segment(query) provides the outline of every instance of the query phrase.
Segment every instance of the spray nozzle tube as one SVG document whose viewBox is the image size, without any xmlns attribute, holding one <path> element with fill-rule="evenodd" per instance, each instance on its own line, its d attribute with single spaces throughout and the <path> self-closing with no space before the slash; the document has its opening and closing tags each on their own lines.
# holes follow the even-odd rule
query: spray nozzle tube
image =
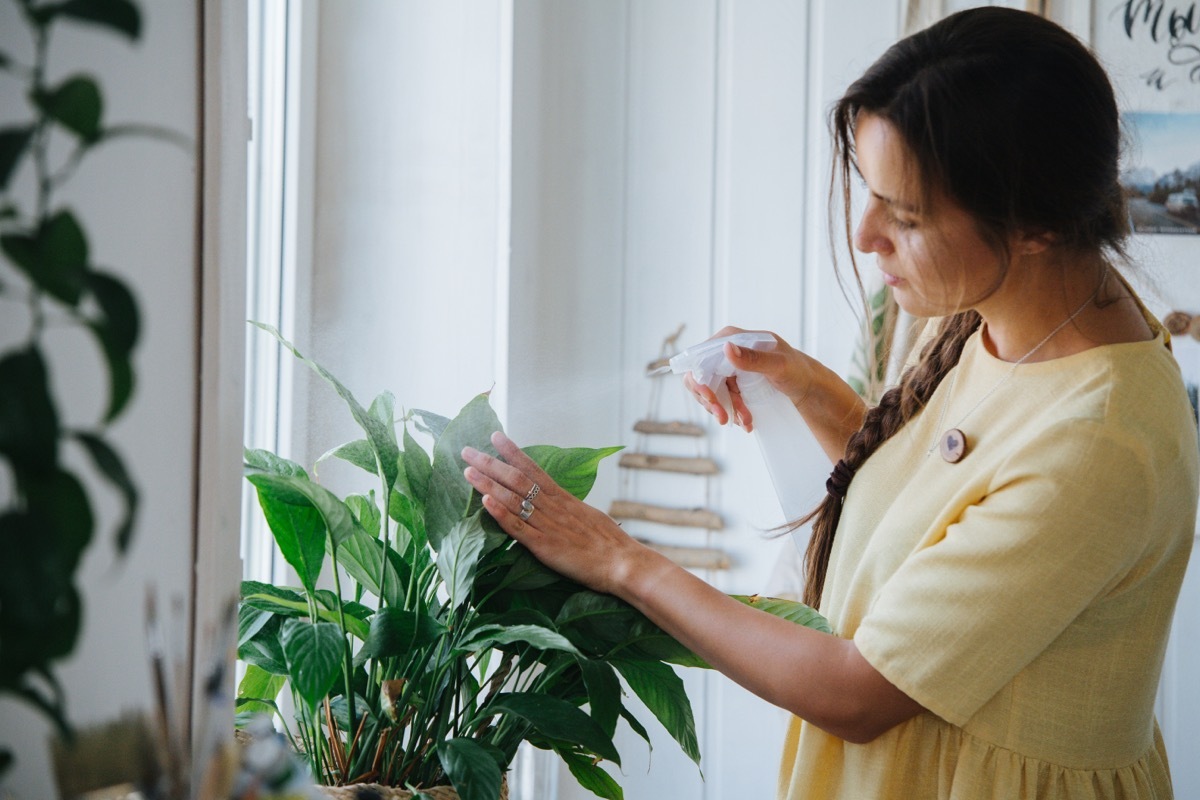
<svg viewBox="0 0 1200 800">
<path fill-rule="evenodd" d="M 719 393 L 725 379 L 737 373 L 724 354 L 724 345 L 728 343 L 754 350 L 769 350 L 774 348 L 776 343 L 775 337 L 767 333 L 744 332 L 725 337 L 708 340 L 692 346 L 672 357 L 669 361 L 670 370 L 676 374 L 691 372 L 694 380 L 705 385 L 715 393 Z"/>
</svg>

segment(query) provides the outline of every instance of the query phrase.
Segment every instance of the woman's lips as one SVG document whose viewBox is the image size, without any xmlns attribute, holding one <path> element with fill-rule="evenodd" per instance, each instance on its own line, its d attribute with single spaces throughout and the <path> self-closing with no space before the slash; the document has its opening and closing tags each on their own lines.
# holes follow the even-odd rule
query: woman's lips
<svg viewBox="0 0 1200 800">
<path fill-rule="evenodd" d="M 886 285 L 894 287 L 898 286 L 902 282 L 900 278 L 891 274 L 886 272 L 882 272 L 883 281 Z"/>
</svg>

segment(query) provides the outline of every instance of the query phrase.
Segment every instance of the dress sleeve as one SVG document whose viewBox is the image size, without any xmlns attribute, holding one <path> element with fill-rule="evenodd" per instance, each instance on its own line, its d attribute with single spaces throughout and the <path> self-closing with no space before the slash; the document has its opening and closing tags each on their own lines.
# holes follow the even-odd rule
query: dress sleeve
<svg viewBox="0 0 1200 800">
<path fill-rule="evenodd" d="M 1070 420 L 1049 430 L 1006 460 L 982 500 L 966 507 L 938 541 L 912 554 L 882 587 L 853 637 L 861 653 L 881 674 L 916 701 L 953 724 L 961 725 L 1058 637 L 1092 602 L 1115 588 L 1148 548 L 1148 522 L 1154 518 L 1155 484 L 1146 448 L 1129 436 L 1116 434 L 1096 421 Z"/>
</svg>

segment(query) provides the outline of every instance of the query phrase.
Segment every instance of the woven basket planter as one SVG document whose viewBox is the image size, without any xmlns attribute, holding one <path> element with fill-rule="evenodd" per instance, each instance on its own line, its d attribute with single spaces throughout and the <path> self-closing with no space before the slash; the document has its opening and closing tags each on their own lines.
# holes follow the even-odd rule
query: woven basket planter
<svg viewBox="0 0 1200 800">
<path fill-rule="evenodd" d="M 325 795 L 336 800 L 411 800 L 413 794 L 406 789 L 375 784 L 357 784 L 338 787 L 320 786 L 320 791 Z M 439 786 L 421 790 L 422 792 L 435 800 L 460 800 L 458 793 L 451 786 Z M 508 786 L 506 777 L 502 780 L 499 800 L 508 800 Z"/>
</svg>

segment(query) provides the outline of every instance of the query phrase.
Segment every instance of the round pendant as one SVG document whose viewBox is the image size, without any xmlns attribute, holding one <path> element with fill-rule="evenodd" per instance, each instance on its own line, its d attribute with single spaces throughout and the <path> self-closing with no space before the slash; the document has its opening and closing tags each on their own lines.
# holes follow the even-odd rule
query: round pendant
<svg viewBox="0 0 1200 800">
<path fill-rule="evenodd" d="M 967 447 L 966 438 L 962 431 L 955 427 L 946 431 L 941 438 L 939 447 L 940 453 L 944 460 L 950 463 L 957 463 L 965 456 Z"/>
</svg>

